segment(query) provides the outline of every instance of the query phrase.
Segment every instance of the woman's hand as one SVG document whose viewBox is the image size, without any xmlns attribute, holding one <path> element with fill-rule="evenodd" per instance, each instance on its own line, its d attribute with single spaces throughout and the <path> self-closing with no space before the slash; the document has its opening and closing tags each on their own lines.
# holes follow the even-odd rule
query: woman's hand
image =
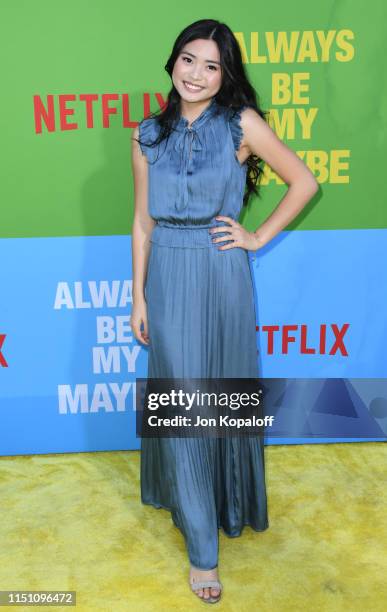
<svg viewBox="0 0 387 612">
<path fill-rule="evenodd" d="M 228 240 L 234 240 L 232 244 L 223 245 L 218 247 L 218 250 L 225 250 L 237 247 L 240 247 L 250 251 L 255 251 L 263 246 L 263 242 L 256 233 L 247 231 L 240 223 L 229 217 L 225 216 L 217 216 L 216 220 L 223 220 L 229 223 L 232 227 L 226 226 L 219 226 L 208 231 L 212 234 L 223 232 L 226 232 L 230 235 L 212 238 L 214 243 L 221 242 Z"/>
<path fill-rule="evenodd" d="M 130 323 L 132 331 L 136 339 L 143 344 L 149 345 L 150 343 L 148 332 L 147 308 L 145 299 L 138 299 L 133 301 L 132 314 L 131 313 Z M 144 329 L 141 331 L 141 324 L 143 324 Z"/>
</svg>

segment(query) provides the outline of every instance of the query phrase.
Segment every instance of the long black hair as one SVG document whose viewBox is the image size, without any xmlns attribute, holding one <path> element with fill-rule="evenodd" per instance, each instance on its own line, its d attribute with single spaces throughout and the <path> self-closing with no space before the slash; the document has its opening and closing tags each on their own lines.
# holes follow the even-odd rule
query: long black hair
<svg viewBox="0 0 387 612">
<path fill-rule="evenodd" d="M 175 63 L 184 46 L 191 41 L 198 39 L 214 40 L 218 46 L 222 73 L 222 83 L 215 99 L 218 104 L 236 112 L 242 106 L 247 106 L 252 108 L 266 121 L 265 115 L 269 112 L 261 109 L 258 95 L 249 81 L 243 64 L 241 52 L 238 42 L 230 28 L 226 24 L 210 19 L 204 19 L 195 22 L 186 27 L 178 36 L 175 42 L 170 56 L 164 68 L 171 77 Z M 162 110 L 149 115 L 155 118 L 160 127 L 159 135 L 153 143 L 144 143 L 140 140 L 136 139 L 139 143 L 151 146 L 156 146 L 171 133 L 174 121 L 180 116 L 180 95 L 173 84 L 167 96 L 167 101 Z M 263 172 L 263 160 L 252 153 L 247 160 L 247 166 L 246 187 L 242 205 L 246 206 L 252 193 L 260 197 L 259 183 Z"/>
</svg>

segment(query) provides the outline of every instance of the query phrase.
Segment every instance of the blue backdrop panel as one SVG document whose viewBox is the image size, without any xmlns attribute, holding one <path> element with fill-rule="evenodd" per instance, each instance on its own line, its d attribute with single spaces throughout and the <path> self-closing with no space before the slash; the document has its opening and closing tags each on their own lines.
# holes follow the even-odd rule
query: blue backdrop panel
<svg viewBox="0 0 387 612">
<path fill-rule="evenodd" d="M 135 381 L 147 373 L 147 350 L 133 338 L 129 325 L 131 306 L 131 236 L 0 239 L 1 268 L 0 273 L 0 451 L 1 455 L 129 449 L 140 448 L 135 431 Z M 385 271 L 387 256 L 387 230 L 319 231 L 283 232 L 250 262 L 256 289 L 259 359 L 262 376 L 270 389 L 265 410 L 276 415 L 275 427 L 265 441 L 270 444 L 365 439 L 382 439 L 386 432 L 385 387 L 387 364 L 385 359 L 387 282 Z M 336 343 L 334 355 L 329 353 Z"/>
</svg>

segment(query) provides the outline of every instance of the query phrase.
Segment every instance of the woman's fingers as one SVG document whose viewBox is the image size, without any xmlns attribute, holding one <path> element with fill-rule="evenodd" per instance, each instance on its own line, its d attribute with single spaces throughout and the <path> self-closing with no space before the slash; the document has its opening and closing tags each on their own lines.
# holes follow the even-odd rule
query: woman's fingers
<svg viewBox="0 0 387 612">
<path fill-rule="evenodd" d="M 214 244 L 218 243 L 222 243 L 226 241 L 234 241 L 230 244 L 226 245 L 219 244 L 218 249 L 221 250 L 226 250 L 240 246 L 240 238 L 243 233 L 244 229 L 238 222 L 232 221 L 232 227 L 223 226 L 219 226 L 216 228 L 211 230 L 211 234 L 214 234 L 222 232 L 226 233 L 228 235 L 217 237 L 213 237 L 212 241 Z"/>
<path fill-rule="evenodd" d="M 137 340 L 143 344 L 149 344 L 148 327 L 147 323 L 146 318 L 135 319 L 131 318 L 131 327 L 133 334 Z M 141 324 L 144 323 L 144 330 L 141 329 Z"/>
<path fill-rule="evenodd" d="M 143 322 L 144 328 L 142 332 L 142 336 L 147 345 L 148 344 L 149 344 L 148 324 L 148 322 L 146 316 L 143 320 Z"/>
<path fill-rule="evenodd" d="M 223 226 L 219 226 L 210 230 L 210 234 L 215 235 L 218 233 L 223 232 L 228 235 L 218 237 L 214 236 L 212 238 L 212 242 L 217 245 L 218 249 L 223 251 L 238 247 L 247 250 L 257 251 L 262 245 L 262 241 L 260 241 L 255 233 L 247 231 L 239 222 L 230 219 L 231 227 Z M 223 244 L 221 243 L 228 242 L 228 244 Z"/>
</svg>

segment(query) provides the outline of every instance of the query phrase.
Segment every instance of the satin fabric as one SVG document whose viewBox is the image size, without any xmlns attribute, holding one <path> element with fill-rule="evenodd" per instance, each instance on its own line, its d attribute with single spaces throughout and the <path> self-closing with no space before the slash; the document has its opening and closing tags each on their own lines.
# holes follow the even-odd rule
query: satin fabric
<svg viewBox="0 0 387 612">
<path fill-rule="evenodd" d="M 240 164 L 236 156 L 241 140 L 240 114 L 243 107 L 234 112 L 219 105 L 214 98 L 190 127 L 186 118 L 180 115 L 168 140 L 154 147 L 149 144 L 157 138 L 159 128 L 155 118 L 144 119 L 140 124 L 141 149 L 148 160 L 148 209 L 156 224 L 152 232 L 145 290 L 150 341 L 148 367 L 148 376 L 154 378 L 198 378 L 259 377 L 258 371 L 253 286 L 247 251 L 238 247 L 220 252 L 208 231 L 211 226 L 225 226 L 224 222 L 215 220 L 216 215 L 227 215 L 237 220 L 241 211 L 247 166 Z M 263 439 L 250 437 L 207 438 L 142 438 L 141 443 L 141 503 L 170 510 L 174 524 L 182 531 L 191 565 L 205 571 L 218 566 L 218 532 L 220 528 L 230 537 L 239 536 L 246 524 L 258 532 L 268 528 Z M 226 237 L 224 232 L 215 235 Z"/>
</svg>

